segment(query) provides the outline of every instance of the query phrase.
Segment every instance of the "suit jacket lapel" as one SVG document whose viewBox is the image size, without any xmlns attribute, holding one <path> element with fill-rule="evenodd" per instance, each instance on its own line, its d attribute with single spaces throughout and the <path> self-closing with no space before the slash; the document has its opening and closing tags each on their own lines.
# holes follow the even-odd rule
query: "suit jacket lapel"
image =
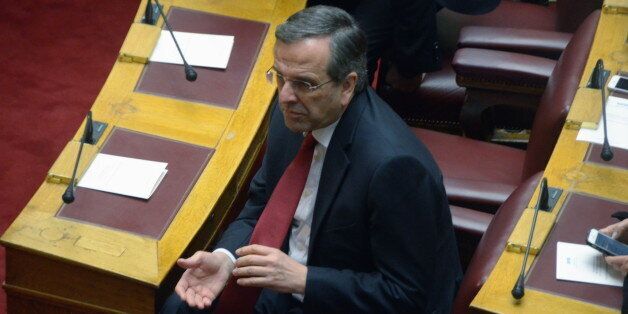
<svg viewBox="0 0 628 314">
<path fill-rule="evenodd" d="M 311 256 L 311 250 L 317 235 L 343 180 L 350 163 L 347 153 L 353 140 L 356 126 L 367 102 L 366 97 L 367 92 L 365 91 L 356 95 L 344 113 L 334 132 L 329 146 L 326 153 L 319 183 L 316 202 L 313 215 L 312 228 L 310 235 L 310 242 L 308 256 Z"/>
</svg>

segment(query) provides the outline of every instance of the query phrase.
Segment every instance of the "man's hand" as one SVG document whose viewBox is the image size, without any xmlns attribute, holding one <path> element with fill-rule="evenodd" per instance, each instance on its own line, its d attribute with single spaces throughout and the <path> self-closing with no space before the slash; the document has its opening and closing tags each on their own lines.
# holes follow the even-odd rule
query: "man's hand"
<svg viewBox="0 0 628 314">
<path fill-rule="evenodd" d="M 191 258 L 177 260 L 178 265 L 186 270 L 177 284 L 175 290 L 179 297 L 191 307 L 201 309 L 209 307 L 223 289 L 229 279 L 234 266 L 231 260 L 226 254 L 218 252 L 213 253 L 202 251 L 197 251 Z"/>
<path fill-rule="evenodd" d="M 236 283 L 243 286 L 267 288 L 283 293 L 297 293 L 302 294 L 305 292 L 305 288 L 307 273 L 307 267 L 299 263 L 280 250 L 260 245 L 249 245 L 239 249 L 235 252 L 239 257 L 236 261 L 235 267 L 232 274 L 238 278 Z"/>
<path fill-rule="evenodd" d="M 621 272 L 624 276 L 628 273 L 628 257 L 627 255 L 623 255 L 621 256 L 605 256 L 605 260 L 607 264 L 611 265 L 616 270 Z"/>
<path fill-rule="evenodd" d="M 599 230 L 600 232 L 609 236 L 623 243 L 628 243 L 628 219 L 624 220 L 616 223 Z"/>
<path fill-rule="evenodd" d="M 623 243 L 628 243 L 628 219 L 608 226 L 598 231 L 609 236 Z M 621 272 L 625 275 L 628 273 L 628 256 L 625 255 L 621 256 L 606 256 L 605 259 L 606 263 L 610 265 L 617 270 Z"/>
</svg>

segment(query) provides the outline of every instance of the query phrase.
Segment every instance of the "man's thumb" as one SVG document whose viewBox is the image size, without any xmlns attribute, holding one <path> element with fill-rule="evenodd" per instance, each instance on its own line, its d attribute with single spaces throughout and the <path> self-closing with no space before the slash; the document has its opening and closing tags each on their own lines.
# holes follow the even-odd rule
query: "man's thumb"
<svg viewBox="0 0 628 314">
<path fill-rule="evenodd" d="M 179 258 L 177 261 L 177 265 L 183 268 L 189 269 L 190 268 L 198 267 L 200 265 L 202 257 L 203 252 L 198 250 L 195 254 L 188 258 Z"/>
</svg>

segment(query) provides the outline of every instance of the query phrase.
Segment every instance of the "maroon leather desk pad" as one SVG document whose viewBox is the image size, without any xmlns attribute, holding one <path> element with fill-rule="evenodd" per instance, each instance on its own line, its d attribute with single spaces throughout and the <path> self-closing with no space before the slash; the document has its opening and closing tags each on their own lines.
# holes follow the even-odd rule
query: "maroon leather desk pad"
<svg viewBox="0 0 628 314">
<path fill-rule="evenodd" d="M 234 35 L 234 43 L 226 70 L 194 67 L 198 75 L 196 82 L 190 82 L 186 81 L 183 65 L 150 62 L 145 66 L 144 71 L 136 87 L 137 92 L 152 94 L 190 101 L 198 102 L 236 109 L 268 29 L 269 24 L 259 22 L 180 8 L 172 7 L 168 14 L 169 21 L 174 31 L 179 31 L 220 35 Z"/>
<path fill-rule="evenodd" d="M 556 253 L 557 241 L 581 244 L 586 244 L 586 238 L 590 229 L 599 229 L 618 221 L 609 215 L 617 211 L 628 211 L 628 204 L 618 203 L 580 194 L 572 193 L 566 201 L 550 235 L 543 248 L 540 255 L 536 260 L 527 279 L 526 287 L 532 289 L 543 291 L 553 294 L 561 295 L 591 303 L 618 309 L 622 306 L 622 289 L 618 287 L 558 280 L 556 278 Z"/>
<path fill-rule="evenodd" d="M 161 237 L 180 208 L 214 151 L 213 149 L 190 144 L 120 128 L 115 128 L 100 152 L 109 154 L 163 162 L 168 162 L 168 172 L 151 197 L 147 200 L 77 187 L 75 193 L 75 199 L 73 203 L 62 206 L 56 216 L 121 230 L 157 239 Z"/>
<path fill-rule="evenodd" d="M 602 145 L 596 144 L 590 144 L 588 151 L 585 157 L 585 162 L 595 163 L 603 166 L 618 167 L 616 168 L 627 169 L 628 167 L 628 151 L 617 147 L 613 147 L 612 149 L 614 156 L 610 161 L 606 161 L 602 160 L 600 156 L 602 148 Z"/>
</svg>

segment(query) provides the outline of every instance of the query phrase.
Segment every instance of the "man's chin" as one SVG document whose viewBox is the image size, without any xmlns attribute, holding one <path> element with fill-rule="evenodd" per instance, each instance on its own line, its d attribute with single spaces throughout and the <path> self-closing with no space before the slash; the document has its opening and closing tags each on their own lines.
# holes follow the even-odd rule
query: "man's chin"
<svg viewBox="0 0 628 314">
<path fill-rule="evenodd" d="M 305 132 L 310 131 L 311 126 L 300 119 L 296 119 L 288 115 L 284 114 L 284 122 L 286 127 L 293 132 L 297 133 L 298 132 Z"/>
<path fill-rule="evenodd" d="M 295 133 L 302 133 L 310 131 L 310 129 L 309 128 L 301 127 L 293 127 L 286 125 L 289 130 Z"/>
<path fill-rule="evenodd" d="M 309 125 L 306 125 L 302 123 L 296 123 L 286 120 L 285 122 L 286 127 L 291 131 L 295 133 L 301 133 L 310 131 L 310 129 Z"/>
</svg>

